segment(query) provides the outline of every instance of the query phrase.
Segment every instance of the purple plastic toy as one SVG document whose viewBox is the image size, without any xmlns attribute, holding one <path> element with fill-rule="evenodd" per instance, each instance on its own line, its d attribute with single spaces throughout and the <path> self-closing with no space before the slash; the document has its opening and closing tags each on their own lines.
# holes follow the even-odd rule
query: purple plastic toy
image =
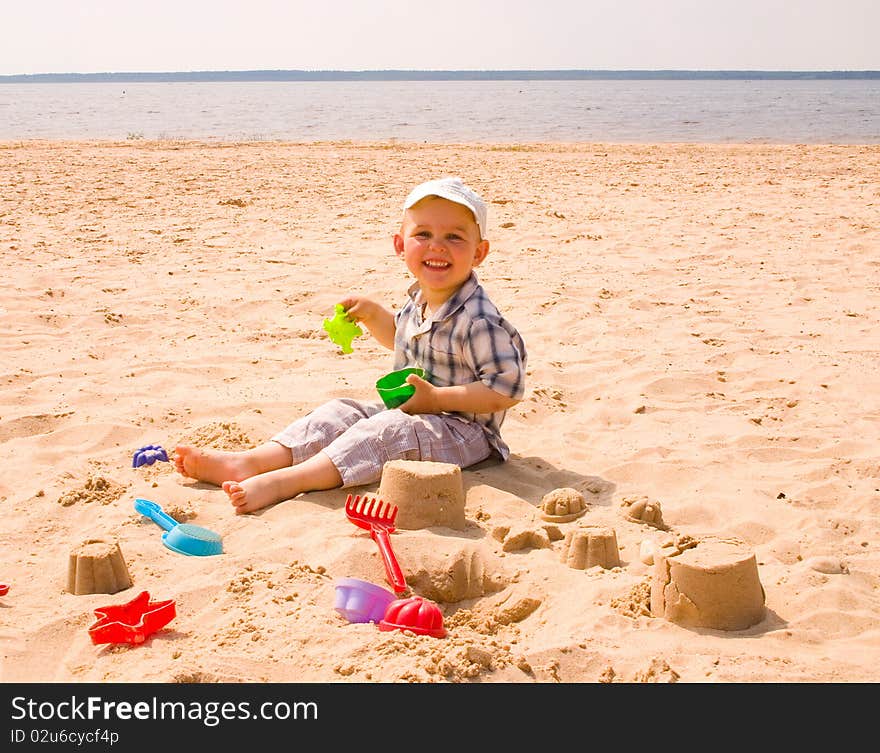
<svg viewBox="0 0 880 753">
<path fill-rule="evenodd" d="M 132 467 L 135 468 L 145 465 L 151 465 L 157 461 L 170 462 L 167 453 L 160 445 L 147 445 L 138 449 L 134 454 L 132 463 Z"/>
<path fill-rule="evenodd" d="M 396 598 L 395 594 L 381 587 L 366 581 L 354 578 L 342 578 L 336 581 L 335 610 L 349 622 L 358 623 L 372 622 L 377 623 L 384 617 L 386 609 Z"/>
</svg>

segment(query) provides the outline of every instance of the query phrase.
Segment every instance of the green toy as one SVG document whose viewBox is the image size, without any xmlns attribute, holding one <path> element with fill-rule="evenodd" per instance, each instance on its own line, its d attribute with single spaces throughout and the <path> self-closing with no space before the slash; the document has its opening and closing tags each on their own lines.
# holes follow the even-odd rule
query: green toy
<svg viewBox="0 0 880 753">
<path fill-rule="evenodd" d="M 329 334 L 331 341 L 340 346 L 343 353 L 349 353 L 353 352 L 351 343 L 354 338 L 363 334 L 362 330 L 358 325 L 351 321 L 346 316 L 346 311 L 342 304 L 335 304 L 335 316 L 331 319 L 325 319 L 323 323 L 323 327 Z"/>
</svg>

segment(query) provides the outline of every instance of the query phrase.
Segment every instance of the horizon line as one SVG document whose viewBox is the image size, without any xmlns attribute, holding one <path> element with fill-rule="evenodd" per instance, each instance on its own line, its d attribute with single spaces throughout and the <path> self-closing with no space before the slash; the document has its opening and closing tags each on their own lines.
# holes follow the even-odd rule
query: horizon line
<svg viewBox="0 0 880 753">
<path fill-rule="evenodd" d="M 121 71 L 0 74 L 0 81 L 96 80 L 101 79 L 114 81 L 223 80 L 435 80 L 443 78 L 473 80 L 524 78 L 529 79 L 580 79 L 625 78 L 640 79 L 665 78 L 880 78 L 880 70 L 862 69 L 681 69 L 671 68 L 651 69 L 629 68 L 623 69 L 244 69 L 173 71 Z"/>
</svg>

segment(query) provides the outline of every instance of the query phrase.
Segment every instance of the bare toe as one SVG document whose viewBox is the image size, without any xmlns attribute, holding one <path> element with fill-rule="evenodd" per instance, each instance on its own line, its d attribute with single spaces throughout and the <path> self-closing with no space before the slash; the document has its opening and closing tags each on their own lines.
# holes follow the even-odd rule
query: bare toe
<svg viewBox="0 0 880 753">
<path fill-rule="evenodd" d="M 187 471 L 185 465 L 186 458 L 191 454 L 192 448 L 185 446 L 177 446 L 175 449 L 174 465 L 177 471 L 182 475 L 189 477 L 191 476 Z"/>
<path fill-rule="evenodd" d="M 246 495 L 246 491 L 238 482 L 232 481 L 225 481 L 222 485 L 223 490 L 227 493 L 233 505 L 238 506 L 244 503 Z"/>
</svg>

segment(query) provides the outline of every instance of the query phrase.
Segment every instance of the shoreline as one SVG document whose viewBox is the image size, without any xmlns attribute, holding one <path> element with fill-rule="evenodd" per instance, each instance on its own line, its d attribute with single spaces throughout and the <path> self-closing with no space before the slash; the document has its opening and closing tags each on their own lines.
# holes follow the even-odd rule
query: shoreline
<svg viewBox="0 0 880 753">
<path fill-rule="evenodd" d="M 20 74 L 0 74 L 0 83 L 71 83 L 84 82 L 107 83 L 220 82 L 270 82 L 387 81 L 519 81 L 650 80 L 865 80 L 880 79 L 880 71 L 864 69 L 802 70 L 760 70 L 738 69 L 693 70 L 689 69 L 644 70 L 537 69 L 533 70 L 498 70 L 322 70 L 249 70 L 229 71 L 123 72 L 83 72 Z"/>
<path fill-rule="evenodd" d="M 574 141 L 541 141 L 519 140 L 477 141 L 469 140 L 436 142 L 421 140 L 406 140 L 397 138 L 377 139 L 325 139 L 321 140 L 192 138 L 149 138 L 138 136 L 122 138 L 0 138 L 0 148 L 46 145 L 64 145 L 121 146 L 182 144 L 190 146 L 267 146 L 300 147 L 347 146 L 357 148 L 422 148 L 429 149 L 458 148 L 504 150 L 530 149 L 539 150 L 569 149 L 574 150 L 599 147 L 618 148 L 655 147 L 685 148 L 689 147 L 726 148 L 863 148 L 880 149 L 880 142 L 805 142 L 749 141 L 628 141 L 598 140 Z"/>
</svg>

